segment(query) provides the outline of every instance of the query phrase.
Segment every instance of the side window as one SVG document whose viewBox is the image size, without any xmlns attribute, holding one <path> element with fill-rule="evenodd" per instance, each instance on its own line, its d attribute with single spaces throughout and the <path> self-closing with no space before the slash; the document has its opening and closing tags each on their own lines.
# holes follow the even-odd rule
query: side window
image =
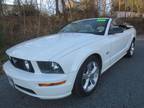
<svg viewBox="0 0 144 108">
<path fill-rule="evenodd" d="M 122 33 L 124 31 L 121 27 L 113 25 L 114 24 L 111 24 L 108 34 L 111 35 L 119 33 Z"/>
<path fill-rule="evenodd" d="M 114 34 L 113 31 L 114 25 L 112 24 L 111 23 L 108 34 L 110 35 Z"/>
</svg>

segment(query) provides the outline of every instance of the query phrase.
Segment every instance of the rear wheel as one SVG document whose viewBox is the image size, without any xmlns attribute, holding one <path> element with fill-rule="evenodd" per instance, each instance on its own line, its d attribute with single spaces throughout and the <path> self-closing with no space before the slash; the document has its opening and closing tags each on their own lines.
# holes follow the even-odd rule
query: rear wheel
<svg viewBox="0 0 144 108">
<path fill-rule="evenodd" d="M 92 56 L 88 58 L 83 64 L 80 69 L 76 78 L 76 80 L 74 86 L 73 92 L 78 95 L 82 96 L 86 96 L 92 93 L 96 87 L 100 76 L 100 66 L 98 58 L 94 56 Z"/>
<path fill-rule="evenodd" d="M 133 39 L 133 42 L 132 42 L 130 47 L 128 51 L 126 56 L 128 57 L 132 57 L 134 55 L 135 47 L 135 41 Z"/>
</svg>

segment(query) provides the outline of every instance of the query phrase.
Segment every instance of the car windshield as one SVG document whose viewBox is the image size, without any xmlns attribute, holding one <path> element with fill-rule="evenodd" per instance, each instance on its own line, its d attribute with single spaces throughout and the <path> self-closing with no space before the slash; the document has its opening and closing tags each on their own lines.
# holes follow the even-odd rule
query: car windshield
<svg viewBox="0 0 144 108">
<path fill-rule="evenodd" d="M 86 20 L 74 22 L 70 24 L 69 24 L 63 28 L 60 32 L 67 33 L 90 33 L 98 35 L 104 35 L 105 33 L 105 32 L 107 25 L 109 19 L 103 19 L 100 18 L 96 19 Z"/>
</svg>

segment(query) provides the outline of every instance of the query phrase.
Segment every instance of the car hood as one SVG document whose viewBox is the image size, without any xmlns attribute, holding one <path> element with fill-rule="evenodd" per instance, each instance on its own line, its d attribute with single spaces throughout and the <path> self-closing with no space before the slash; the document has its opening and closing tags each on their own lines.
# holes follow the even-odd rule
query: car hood
<svg viewBox="0 0 144 108">
<path fill-rule="evenodd" d="M 86 45 L 91 42 L 94 38 L 96 38 L 101 37 L 92 34 L 76 33 L 58 33 L 60 34 L 56 34 L 49 36 L 42 37 L 30 40 L 17 45 L 7 50 L 6 53 L 10 56 L 23 59 L 30 60 L 39 60 L 44 61 L 49 60 L 54 57 L 57 56 L 61 56 L 75 50 L 80 48 L 85 45 Z"/>
</svg>

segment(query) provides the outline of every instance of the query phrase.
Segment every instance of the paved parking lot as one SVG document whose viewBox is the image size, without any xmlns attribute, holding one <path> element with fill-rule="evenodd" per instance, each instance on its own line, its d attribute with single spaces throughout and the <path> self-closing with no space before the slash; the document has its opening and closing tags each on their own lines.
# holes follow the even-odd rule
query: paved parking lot
<svg viewBox="0 0 144 108">
<path fill-rule="evenodd" d="M 136 48 L 136 52 L 133 58 L 130 59 L 126 58 L 121 59 L 121 60 L 108 70 L 106 72 L 102 77 L 97 89 L 91 96 L 84 98 L 80 98 L 75 96 L 71 96 L 63 99 L 55 100 L 42 100 L 28 96 L 14 89 L 9 85 L 5 75 L 0 76 L 0 108 L 144 108 L 144 40 L 138 40 L 137 43 Z"/>
</svg>

